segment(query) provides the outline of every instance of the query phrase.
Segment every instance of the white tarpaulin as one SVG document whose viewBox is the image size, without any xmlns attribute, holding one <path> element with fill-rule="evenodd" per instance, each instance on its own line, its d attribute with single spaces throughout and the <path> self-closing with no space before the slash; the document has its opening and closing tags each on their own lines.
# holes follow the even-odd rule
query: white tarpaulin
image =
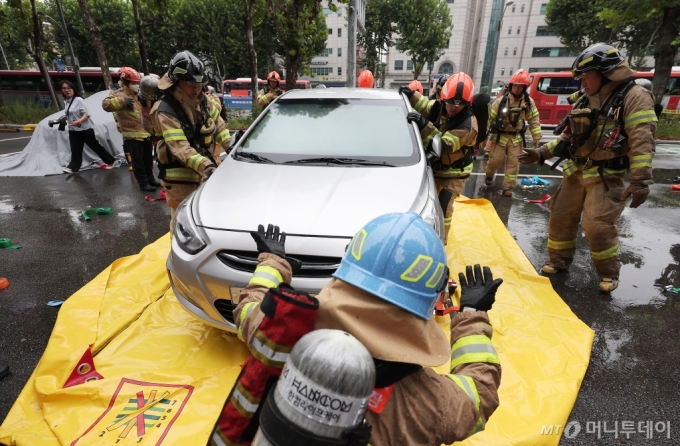
<svg viewBox="0 0 680 446">
<path fill-rule="evenodd" d="M 61 174 L 63 168 L 67 166 L 71 158 L 68 130 L 60 132 L 55 124 L 51 129 L 46 122 L 50 120 L 55 120 L 64 114 L 63 110 L 49 116 L 41 121 L 36 128 L 27 146 L 19 153 L 0 158 L 0 176 L 39 176 Z M 108 95 L 108 90 L 96 93 L 85 100 L 97 139 L 106 150 L 116 158 L 116 166 L 126 162 L 123 150 L 123 138 L 117 129 L 113 114 L 102 110 L 102 100 Z M 98 168 L 102 162 L 86 144 L 83 153 L 83 163 L 80 170 Z"/>
</svg>

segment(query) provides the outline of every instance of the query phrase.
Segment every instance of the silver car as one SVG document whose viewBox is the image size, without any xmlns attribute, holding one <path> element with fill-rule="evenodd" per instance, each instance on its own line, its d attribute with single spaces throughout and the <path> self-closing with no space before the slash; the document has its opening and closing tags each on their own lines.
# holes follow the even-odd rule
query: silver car
<svg viewBox="0 0 680 446">
<path fill-rule="evenodd" d="M 273 101 L 246 132 L 210 179 L 178 206 L 171 250 L 166 263 L 174 292 L 185 309 L 208 324 L 232 332 L 236 330 L 232 313 L 238 301 L 239 293 L 248 283 L 257 264 L 257 249 L 249 232 L 269 223 L 277 225 L 287 233 L 286 254 L 302 264 L 291 283 L 296 288 L 315 294 L 330 280 L 354 234 L 373 218 L 386 213 L 415 211 L 443 237 L 443 214 L 439 204 L 431 169 L 416 126 L 407 122 L 406 117 L 411 108 L 405 97 L 393 90 L 335 89 L 291 90 Z M 434 150 L 439 151 L 438 138 Z"/>
</svg>

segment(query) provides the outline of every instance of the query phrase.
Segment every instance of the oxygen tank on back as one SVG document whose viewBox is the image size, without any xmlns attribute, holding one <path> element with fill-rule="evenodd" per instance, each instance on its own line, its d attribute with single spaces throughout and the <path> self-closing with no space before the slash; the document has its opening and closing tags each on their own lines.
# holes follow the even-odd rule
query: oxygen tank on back
<svg viewBox="0 0 680 446">
<path fill-rule="evenodd" d="M 272 389 L 264 404 L 260 418 L 260 428 L 253 442 L 254 446 L 280 446 L 333 445 L 366 446 L 370 438 L 371 426 L 363 419 L 375 381 L 375 365 L 369 352 L 357 339 L 345 332 L 337 330 L 322 329 L 310 332 L 301 338 L 292 350 L 283 370 L 276 387 Z"/>
</svg>

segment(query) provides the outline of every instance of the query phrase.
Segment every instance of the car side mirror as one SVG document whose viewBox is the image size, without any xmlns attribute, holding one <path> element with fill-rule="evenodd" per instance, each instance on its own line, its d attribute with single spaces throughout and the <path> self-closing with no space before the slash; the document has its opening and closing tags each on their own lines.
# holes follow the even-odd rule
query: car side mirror
<svg viewBox="0 0 680 446">
<path fill-rule="evenodd" d="M 441 138 L 439 134 L 436 134 L 431 141 L 431 150 L 436 154 L 437 158 L 441 157 L 442 146 L 441 143 Z"/>
<path fill-rule="evenodd" d="M 238 130 L 231 136 L 230 140 L 230 144 L 229 146 L 230 150 L 234 148 L 245 132 L 242 130 Z"/>
</svg>

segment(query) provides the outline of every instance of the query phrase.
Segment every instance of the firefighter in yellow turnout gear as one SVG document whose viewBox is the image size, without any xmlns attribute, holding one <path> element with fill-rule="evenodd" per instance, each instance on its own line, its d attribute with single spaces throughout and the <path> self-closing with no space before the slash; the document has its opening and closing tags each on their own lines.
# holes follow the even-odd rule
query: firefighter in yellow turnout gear
<svg viewBox="0 0 680 446">
<path fill-rule="evenodd" d="M 511 197 L 512 191 L 516 185 L 519 169 L 518 157 L 521 153 L 527 137 L 526 132 L 526 121 L 528 121 L 528 127 L 534 147 L 538 147 L 542 136 L 538 111 L 533 99 L 528 96 L 527 89 L 530 83 L 529 74 L 521 68 L 512 76 L 508 86 L 508 90 L 497 98 L 492 105 L 491 116 L 492 125 L 487 145 L 489 152 L 489 160 L 487 165 L 485 182 L 486 186 L 492 186 L 494 176 L 499 166 L 505 161 L 505 174 L 502 188 L 504 196 Z"/>
<path fill-rule="evenodd" d="M 259 107 L 266 107 L 269 103 L 282 94 L 280 87 L 280 82 L 281 80 L 279 74 L 275 71 L 273 71 L 268 74 L 267 79 L 267 84 L 264 88 L 259 91 L 256 102 Z"/>
<path fill-rule="evenodd" d="M 119 132 L 123 135 L 124 145 L 124 151 L 132 169 L 140 190 L 145 191 L 154 191 L 160 184 L 155 178 L 153 172 L 153 149 L 150 135 L 144 128 L 142 124 L 142 108 L 138 98 L 141 75 L 131 67 L 122 67 L 120 71 L 119 89 L 110 91 L 109 96 L 103 100 L 102 107 L 105 111 L 113 113 Z"/>
<path fill-rule="evenodd" d="M 150 113 L 150 120 L 156 135 L 160 138 L 157 144 L 157 154 L 160 173 L 159 177 L 166 191 L 166 203 L 171 209 L 172 217 L 170 228 L 172 233 L 174 220 L 174 212 L 180 203 L 215 171 L 220 162 L 218 155 L 223 147 L 228 152 L 230 134 L 215 105 L 203 93 L 203 84 L 205 76 L 203 63 L 190 52 L 183 51 L 174 55 L 167 73 L 160 80 L 158 88 L 164 91 L 163 97 L 155 103 Z"/>
<path fill-rule="evenodd" d="M 441 166 L 432 166 L 439 195 L 440 204 L 445 214 L 445 232 L 447 241 L 452 219 L 454 199 L 460 195 L 472 171 L 473 153 L 478 130 L 477 120 L 472 111 L 471 106 L 474 94 L 474 86 L 472 80 L 463 72 L 450 76 L 441 91 L 440 100 L 430 100 L 426 97 L 405 87 L 400 88 L 400 92 L 406 94 L 416 112 L 410 112 L 406 119 L 417 124 L 420 130 L 423 144 L 426 148 L 436 134 L 440 134 L 442 145 Z"/>
<path fill-rule="evenodd" d="M 549 258 L 541 270 L 545 275 L 568 269 L 574 258 L 579 221 L 589 244 L 594 265 L 600 277 L 599 290 L 609 293 L 618 287 L 621 264 L 619 254 L 619 241 L 616 223 L 624 208 L 628 197 L 632 196 L 631 209 L 640 206 L 647 198 L 652 180 L 652 160 L 655 150 L 654 135 L 657 123 L 653 97 L 649 91 L 633 82 L 634 72 L 617 49 L 604 43 L 598 43 L 584 50 L 573 63 L 572 72 L 575 78 L 580 78 L 585 93 L 574 106 L 569 116 L 569 125 L 557 139 L 537 149 L 526 149 L 520 157 L 521 163 L 541 163 L 555 156 L 564 161 L 562 182 L 550 201 L 548 252 Z M 623 180 L 627 172 L 630 184 L 627 188 Z"/>
</svg>

